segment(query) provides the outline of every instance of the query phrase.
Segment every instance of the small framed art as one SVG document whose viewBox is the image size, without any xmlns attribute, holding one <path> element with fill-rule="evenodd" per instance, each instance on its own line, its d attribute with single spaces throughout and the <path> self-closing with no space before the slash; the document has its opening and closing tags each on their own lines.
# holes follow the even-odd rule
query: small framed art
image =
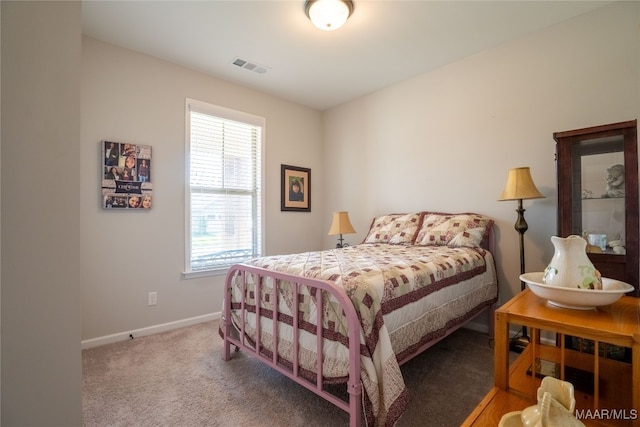
<svg viewBox="0 0 640 427">
<path fill-rule="evenodd" d="M 307 168 L 297 167 L 283 164 L 281 167 L 281 211 L 296 211 L 311 212 L 311 170 Z"/>
<path fill-rule="evenodd" d="M 107 141 L 102 141 L 101 172 L 102 208 L 107 209 L 151 209 L 153 184 L 152 186 L 151 146 Z"/>
</svg>

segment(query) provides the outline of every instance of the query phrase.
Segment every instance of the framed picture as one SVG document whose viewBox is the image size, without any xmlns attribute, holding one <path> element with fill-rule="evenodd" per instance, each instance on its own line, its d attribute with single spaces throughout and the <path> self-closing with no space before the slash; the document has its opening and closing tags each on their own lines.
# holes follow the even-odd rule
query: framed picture
<svg viewBox="0 0 640 427">
<path fill-rule="evenodd" d="M 281 165 L 281 211 L 296 211 L 311 212 L 311 169 L 298 167 L 287 165 Z"/>
<path fill-rule="evenodd" d="M 101 203 L 103 209 L 127 209 L 146 210 L 151 209 L 152 199 L 152 154 L 151 146 L 107 141 L 102 141 L 101 149 L 102 153 L 100 170 L 101 176 Z"/>
</svg>

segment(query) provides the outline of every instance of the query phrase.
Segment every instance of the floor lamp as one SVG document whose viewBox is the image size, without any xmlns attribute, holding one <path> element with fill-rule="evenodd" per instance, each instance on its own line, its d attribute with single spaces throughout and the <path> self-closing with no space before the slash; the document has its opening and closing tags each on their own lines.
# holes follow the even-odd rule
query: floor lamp
<svg viewBox="0 0 640 427">
<path fill-rule="evenodd" d="M 516 211 L 518 215 L 514 228 L 519 234 L 520 273 L 525 274 L 524 235 L 528 228 L 528 225 L 524 217 L 523 199 L 530 199 L 542 198 L 546 197 L 539 192 L 534 183 L 531 176 L 529 167 L 514 168 L 509 170 L 507 182 L 503 191 L 499 197 L 499 201 L 518 200 L 518 208 Z M 510 350 L 520 352 L 527 346 L 530 340 L 528 336 L 526 327 L 522 326 L 522 335 L 511 340 Z M 521 291 L 525 290 L 525 283 L 521 281 Z"/>
</svg>

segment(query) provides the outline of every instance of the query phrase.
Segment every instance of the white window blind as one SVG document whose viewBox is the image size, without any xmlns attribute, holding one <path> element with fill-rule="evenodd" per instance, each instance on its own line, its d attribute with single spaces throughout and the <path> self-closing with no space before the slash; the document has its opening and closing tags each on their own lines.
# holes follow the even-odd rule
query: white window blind
<svg viewBox="0 0 640 427">
<path fill-rule="evenodd" d="M 188 222 L 187 227 L 188 250 L 187 273 L 222 269 L 261 255 L 262 228 L 261 157 L 264 119 L 187 99 L 187 157 L 189 161 L 187 185 Z"/>
</svg>

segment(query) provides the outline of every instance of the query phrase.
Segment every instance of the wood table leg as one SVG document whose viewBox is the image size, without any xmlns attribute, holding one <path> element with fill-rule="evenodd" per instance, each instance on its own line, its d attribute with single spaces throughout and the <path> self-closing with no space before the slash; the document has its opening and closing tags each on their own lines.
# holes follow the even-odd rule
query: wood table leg
<svg viewBox="0 0 640 427">
<path fill-rule="evenodd" d="M 496 312 L 495 319 L 495 330 L 494 334 L 495 344 L 494 371 L 494 385 L 504 390 L 508 390 L 509 386 L 509 333 L 508 329 L 509 325 L 506 321 L 506 315 Z"/>
</svg>

